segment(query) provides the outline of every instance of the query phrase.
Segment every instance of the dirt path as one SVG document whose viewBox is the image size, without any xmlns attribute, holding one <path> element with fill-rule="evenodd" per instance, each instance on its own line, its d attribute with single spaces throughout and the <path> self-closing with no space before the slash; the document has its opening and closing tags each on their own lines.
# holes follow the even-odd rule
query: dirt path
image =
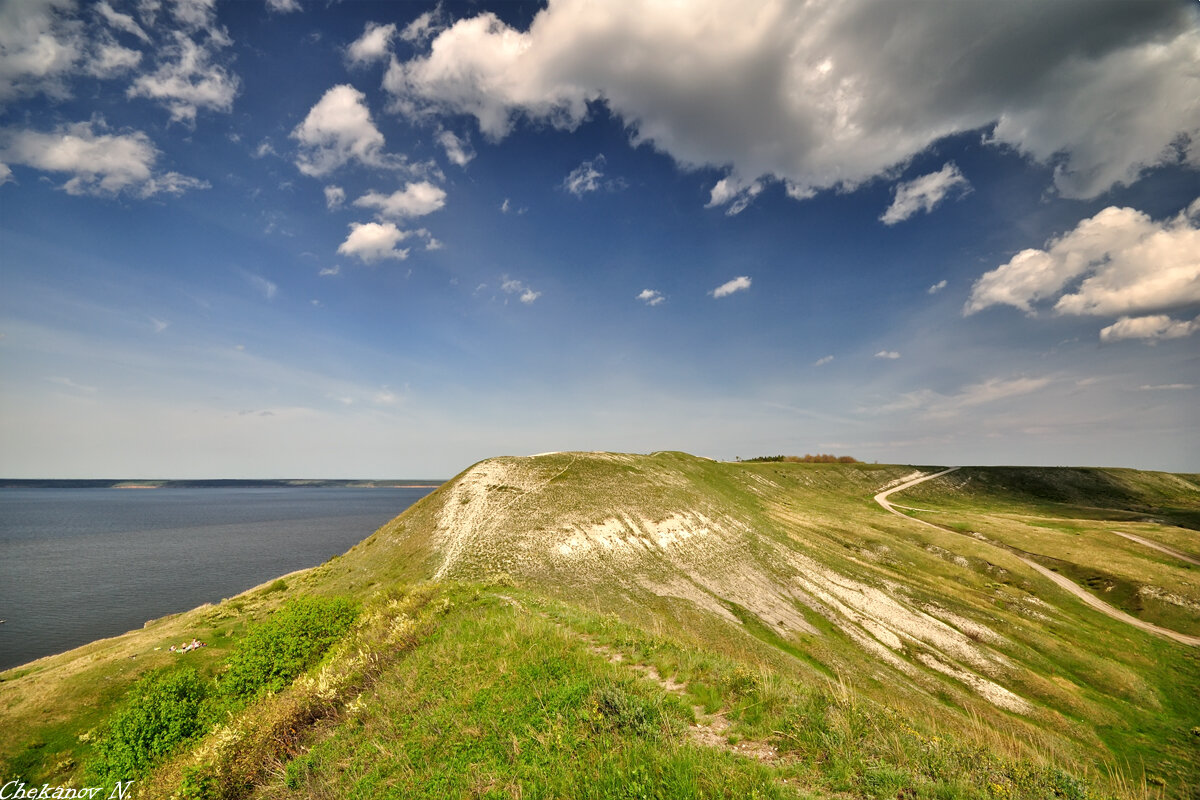
<svg viewBox="0 0 1200 800">
<path fill-rule="evenodd" d="M 1089 606 L 1108 616 L 1148 632 L 1171 639 L 1190 646 L 1200 646 L 1200 636 L 1192 636 L 1151 624 L 1130 615 L 1102 601 L 1066 578 L 1031 560 L 1009 550 L 1013 556 Z M 944 531 L 956 532 L 951 529 L 905 514 L 898 510 L 887 500 L 890 495 L 918 484 L 958 470 L 961 467 L 953 467 L 937 473 L 921 476 L 879 493 L 873 499 L 886 510 L 903 518 Z M 1158 549 L 1166 549 L 1142 539 L 1125 534 L 1118 534 Z M 1173 555 L 1192 561 L 1189 557 L 1167 550 Z"/>
<path fill-rule="evenodd" d="M 1200 566 L 1200 560 L 1166 546 L 1138 536 L 1114 530 L 1109 532 L 1143 545 L 1160 551 L 1171 556 L 1192 564 Z"/>
<path fill-rule="evenodd" d="M 728 732 L 732 725 L 722 709 L 709 715 L 702 705 L 694 705 L 693 710 L 696 720 L 689 728 L 688 735 L 693 742 L 701 746 L 720 749 L 755 759 L 762 762 L 776 762 L 779 758 L 778 750 L 768 742 L 742 739 L 735 743 L 730 742 Z M 594 636 L 573 630 L 543 611 L 534 610 L 535 614 L 550 621 L 562 631 L 585 642 L 589 651 L 613 664 L 620 664 L 640 674 L 654 682 L 667 692 L 680 697 L 686 693 L 688 686 L 660 674 L 654 665 L 635 663 L 626 659 L 622 653 L 607 645 L 597 642 Z M 504 594 L 495 594 L 498 599 L 522 613 L 532 613 L 516 599 Z"/>
</svg>

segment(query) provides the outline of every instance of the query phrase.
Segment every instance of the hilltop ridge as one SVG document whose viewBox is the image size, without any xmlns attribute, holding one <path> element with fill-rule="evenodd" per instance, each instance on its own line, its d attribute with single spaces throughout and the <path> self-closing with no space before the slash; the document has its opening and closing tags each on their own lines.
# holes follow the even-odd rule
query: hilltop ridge
<svg viewBox="0 0 1200 800">
<path fill-rule="evenodd" d="M 538 630 L 586 660 L 643 658 L 646 697 L 707 697 L 692 724 L 724 734 L 663 743 L 674 753 L 699 741 L 739 741 L 787 775 L 798 769 L 786 709 L 793 692 L 832 691 L 825 703 L 864 703 L 886 719 L 920 720 L 925 732 L 904 734 L 908 755 L 862 755 L 875 746 L 855 737 L 844 779 L 825 773 L 816 749 L 805 780 L 814 787 L 876 797 L 865 772 L 872 759 L 913 758 L 935 736 L 984 748 L 976 762 L 1054 764 L 1126 798 L 1160 784 L 1171 797 L 1184 797 L 1200 783 L 1196 754 L 1200 721 L 1200 659 L 1195 649 L 1098 613 L 1034 568 L 1028 558 L 1143 621 L 1189 634 L 1200 634 L 1200 590 L 1190 558 L 1200 556 L 1194 532 L 1179 525 L 1200 509 L 1194 476 L 1107 470 L 984 468 L 963 468 L 932 478 L 944 468 L 869 464 L 725 463 L 668 451 L 648 455 L 564 452 L 488 459 L 473 465 L 340 557 L 292 577 L 278 593 L 263 587 L 217 606 L 155 623 L 90 651 L 90 664 L 108 653 L 140 654 L 139 667 L 161 663 L 148 645 L 203 623 L 216 639 L 237 633 L 296 594 L 360 598 L 383 625 L 393 605 L 377 605 L 396 593 L 463 607 L 416 618 L 431 631 L 480 615 L 502 640 Z M 57 677 L 78 672 L 78 658 L 66 653 L 7 674 L 0 691 L 22 699 L 34 687 L 51 698 Z M 752 695 L 729 694 L 742 669 L 777 699 L 758 709 Z M 731 670 L 708 690 L 687 662 L 716 657 Z M 937 782 L 895 762 L 886 785 L 933 788 Z M 1006 766 L 995 780 L 1015 797 L 1042 797 L 1034 787 Z M 927 524 L 888 513 L 873 498 L 920 476 L 930 479 L 890 495 L 898 510 Z M 8 719 L 30 719 L 32 705 L 9 701 Z M 410 674 L 412 691 L 433 691 L 433 675 Z M 338 724 L 305 747 L 351 735 Z M 536 682 L 524 687 L 532 699 L 551 689 Z"/>
</svg>

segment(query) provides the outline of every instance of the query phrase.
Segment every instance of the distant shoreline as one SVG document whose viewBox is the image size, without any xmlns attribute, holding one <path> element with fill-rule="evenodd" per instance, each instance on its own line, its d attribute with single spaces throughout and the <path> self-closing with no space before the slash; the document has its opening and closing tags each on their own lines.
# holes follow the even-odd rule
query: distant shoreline
<svg viewBox="0 0 1200 800">
<path fill-rule="evenodd" d="M 220 489 L 243 488 L 338 488 L 435 489 L 445 481 L 436 479 L 407 479 L 385 480 L 343 479 L 179 479 L 0 479 L 0 488 L 46 488 L 141 489 L 215 488 Z"/>
</svg>

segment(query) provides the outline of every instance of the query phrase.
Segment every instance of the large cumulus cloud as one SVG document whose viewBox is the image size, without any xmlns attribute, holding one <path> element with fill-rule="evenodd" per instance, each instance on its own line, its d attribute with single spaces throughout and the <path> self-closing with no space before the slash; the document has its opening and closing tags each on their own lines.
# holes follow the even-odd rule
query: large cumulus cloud
<svg viewBox="0 0 1200 800">
<path fill-rule="evenodd" d="M 1054 166 L 1056 190 L 1067 197 L 1094 197 L 1160 163 L 1200 163 L 1200 26 L 1196 4 L 1162 0 L 1080 0 L 946 3 L 939 0 L 816 0 L 802 4 L 781 0 L 705 0 L 686 6 L 652 0 L 600 3 L 583 0 L 552 0 L 523 32 L 486 13 L 459 20 L 432 39 L 428 52 L 404 62 L 393 59 L 384 81 L 397 110 L 414 115 L 447 113 L 472 115 L 486 137 L 503 138 L 521 116 L 570 129 L 586 118 L 589 102 L 602 102 L 627 125 L 634 143 L 650 143 L 686 167 L 717 166 L 730 171 L 722 202 L 735 205 L 766 179 L 783 181 L 796 198 L 829 187 L 850 187 L 893 171 L 943 136 L 982 129 L 992 142 Z"/>
<path fill-rule="evenodd" d="M 1197 330 L 1197 324 L 1177 321 L 1159 312 L 1182 310 L 1200 305 L 1200 198 L 1173 218 L 1158 223 L 1144 213 L 1131 208 L 1109 207 L 1080 222 L 1074 229 L 1048 242 L 1045 247 L 1022 250 L 1006 263 L 982 275 L 975 283 L 963 312 L 970 315 L 994 305 L 1009 305 L 1034 316 L 1039 306 L 1054 301 L 1052 308 L 1056 314 L 1122 317 L 1100 333 L 1103 340 L 1137 338 L 1153 340 L 1186 336 Z"/>
</svg>

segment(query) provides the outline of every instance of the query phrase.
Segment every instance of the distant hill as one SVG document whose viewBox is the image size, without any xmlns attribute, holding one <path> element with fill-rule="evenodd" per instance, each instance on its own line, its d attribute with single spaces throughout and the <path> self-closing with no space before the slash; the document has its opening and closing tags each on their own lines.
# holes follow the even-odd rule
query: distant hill
<svg viewBox="0 0 1200 800">
<path fill-rule="evenodd" d="M 72 716 L 59 703 L 105 708 L 138 673 L 179 660 L 155 648 L 196 631 L 227 648 L 292 596 L 354 597 L 365 609 L 355 632 L 313 674 L 176 752 L 140 784 L 165 797 L 204 775 L 214 796 L 744 797 L 1189 797 L 1200 783 L 1200 652 L 1096 611 L 1020 560 L 1029 557 L 1135 618 L 1187 634 L 1200 634 L 1199 539 L 1187 526 L 1200 510 L 1198 476 L 1097 469 L 964 468 L 890 496 L 911 520 L 886 513 L 873 495 L 937 468 L 853 463 L 723 463 L 667 451 L 650 455 L 572 453 L 489 459 L 467 469 L 339 558 L 236 598 L 4 674 L 0 691 L 0 753 L 38 783 L 78 775 L 91 750 L 78 739 L 104 715 Z M 224 654 L 215 648 L 190 661 L 220 677 Z"/>
</svg>

